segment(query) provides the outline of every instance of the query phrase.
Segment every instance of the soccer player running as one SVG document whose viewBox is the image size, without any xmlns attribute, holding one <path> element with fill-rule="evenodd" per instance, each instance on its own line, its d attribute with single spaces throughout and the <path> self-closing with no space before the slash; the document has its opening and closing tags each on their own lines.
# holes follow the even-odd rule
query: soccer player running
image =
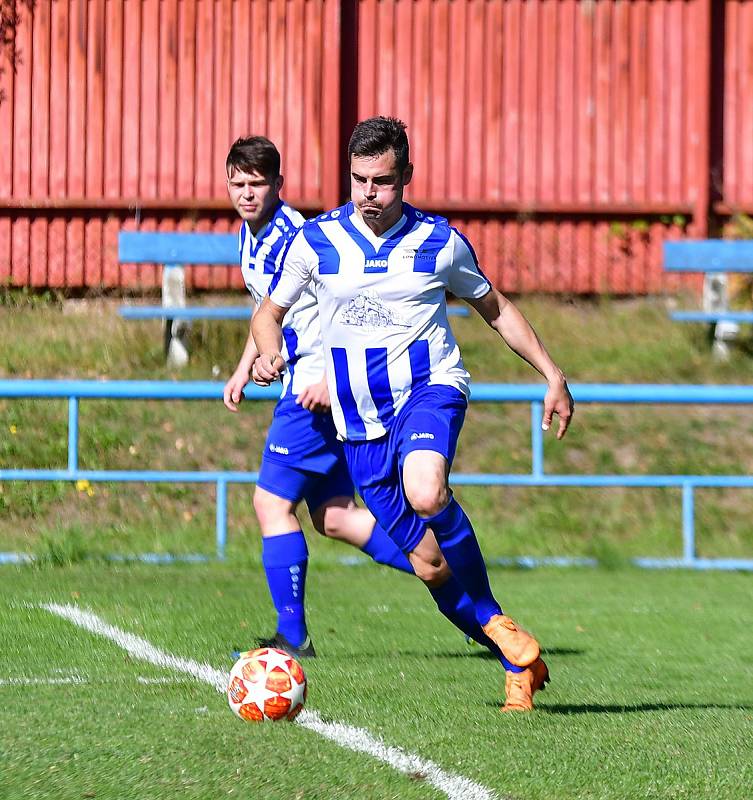
<svg viewBox="0 0 753 800">
<path fill-rule="evenodd" d="M 318 320 L 318 310 L 313 292 L 307 289 L 287 313 L 282 330 L 284 348 L 281 356 L 287 367 L 264 450 L 253 503 L 262 533 L 262 560 L 270 593 L 278 615 L 276 635 L 258 644 L 283 649 L 295 657 L 314 657 L 315 653 L 305 621 L 305 586 L 308 558 L 307 544 L 295 511 L 302 499 L 307 503 L 314 526 L 321 534 L 353 544 L 378 562 L 412 573 L 410 562 L 366 509 L 355 506 L 354 490 L 332 420 Z M 231 202 L 243 221 L 239 233 L 239 251 L 242 276 L 256 306 L 261 303 L 286 245 L 305 220 L 279 197 L 285 179 L 280 173 L 280 155 L 274 144 L 263 136 L 240 138 L 231 147 L 226 160 L 227 186 Z M 224 387 L 224 405 L 236 413 L 258 354 L 251 331 L 235 371 Z"/>
<path fill-rule="evenodd" d="M 484 278 L 469 242 L 444 219 L 418 210 L 403 201 L 403 193 L 413 174 L 405 125 L 395 118 L 375 117 L 356 124 L 348 149 L 352 202 L 305 223 L 292 240 L 251 328 L 261 354 L 255 367 L 260 384 L 276 379 L 283 369 L 280 324 L 288 308 L 313 285 L 317 296 L 334 419 L 356 487 L 374 516 L 411 560 L 417 575 L 426 581 L 442 612 L 467 634 L 493 649 L 506 669 L 506 712 L 533 709 L 533 696 L 550 678 L 537 641 L 504 613 L 492 593 L 480 548 L 468 517 L 453 496 L 447 482 L 467 404 L 469 379 L 447 319 L 445 290 L 467 300 L 513 351 L 539 371 L 547 381 L 542 427 L 547 431 L 555 414 L 559 415 L 558 440 L 566 433 L 574 404 L 564 377 L 523 315 Z M 423 572 L 423 563 L 439 564 L 443 555 L 451 570 L 438 579 Z"/>
</svg>

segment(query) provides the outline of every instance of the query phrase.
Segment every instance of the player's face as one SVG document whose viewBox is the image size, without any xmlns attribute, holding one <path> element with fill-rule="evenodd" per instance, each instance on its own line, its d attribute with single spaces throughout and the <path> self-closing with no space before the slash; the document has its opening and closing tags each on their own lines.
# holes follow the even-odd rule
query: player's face
<svg viewBox="0 0 753 800">
<path fill-rule="evenodd" d="M 411 163 L 401 172 L 398 168 L 394 151 L 390 149 L 377 157 L 364 157 L 352 156 L 350 165 L 351 181 L 351 199 L 364 221 L 377 233 L 383 232 L 396 223 L 402 213 L 402 203 L 404 187 L 410 182 L 413 170 Z"/>
<path fill-rule="evenodd" d="M 254 233 L 261 229 L 269 220 L 275 207 L 279 201 L 279 194 L 283 184 L 283 176 L 271 179 L 255 171 L 250 173 L 234 169 L 228 176 L 227 185 L 229 196 L 234 207 L 241 218 L 247 221 Z"/>
</svg>

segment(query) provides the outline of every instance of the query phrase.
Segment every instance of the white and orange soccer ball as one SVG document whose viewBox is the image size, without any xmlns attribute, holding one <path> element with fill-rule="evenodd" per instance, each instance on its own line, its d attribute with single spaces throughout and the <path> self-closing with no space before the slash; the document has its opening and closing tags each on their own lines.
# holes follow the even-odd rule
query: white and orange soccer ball
<svg viewBox="0 0 753 800">
<path fill-rule="evenodd" d="M 299 662 L 282 650 L 271 648 L 263 648 L 242 653 L 230 671 L 227 693 L 230 708 L 239 718 L 249 721 L 268 721 L 293 720 L 303 708 L 307 694 L 307 686 L 305 674 Z"/>
</svg>

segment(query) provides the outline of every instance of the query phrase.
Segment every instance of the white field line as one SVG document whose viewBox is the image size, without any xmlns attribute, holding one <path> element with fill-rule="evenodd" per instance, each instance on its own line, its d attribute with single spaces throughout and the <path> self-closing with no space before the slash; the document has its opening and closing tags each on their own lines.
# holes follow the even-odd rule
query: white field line
<svg viewBox="0 0 753 800">
<path fill-rule="evenodd" d="M 316 712 L 305 710 L 296 718 L 296 723 L 346 748 L 369 755 L 389 765 L 399 772 L 420 778 L 443 793 L 451 800 L 498 800 L 497 796 L 489 789 L 471 780 L 444 770 L 433 762 L 396 747 L 387 745 L 364 729 L 336 722 L 325 722 Z M 158 666 L 185 673 L 212 686 L 221 694 L 226 694 L 228 672 L 216 669 L 208 665 L 175 656 L 156 647 L 146 640 L 110 625 L 93 613 L 74 606 L 49 603 L 40 607 L 67 620 L 92 633 L 109 639 L 134 657 Z"/>
</svg>

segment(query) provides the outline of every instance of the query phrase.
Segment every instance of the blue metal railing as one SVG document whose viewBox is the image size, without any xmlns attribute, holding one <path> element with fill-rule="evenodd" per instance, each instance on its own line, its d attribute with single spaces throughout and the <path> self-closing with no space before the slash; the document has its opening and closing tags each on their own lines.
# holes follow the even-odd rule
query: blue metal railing
<svg viewBox="0 0 753 800">
<path fill-rule="evenodd" d="M 202 471 L 86 470 L 78 466 L 79 416 L 79 399 L 221 400 L 224 384 L 216 382 L 0 380 L 0 398 L 62 398 L 68 400 L 68 434 L 67 469 L 0 469 L 0 480 L 52 481 L 214 483 L 216 487 L 216 558 L 224 559 L 227 540 L 227 485 L 233 483 L 256 483 L 257 472 Z M 682 489 L 682 531 L 683 553 L 681 558 L 637 558 L 634 562 L 643 567 L 685 567 L 753 570 L 753 559 L 705 559 L 697 557 L 695 541 L 695 488 L 753 488 L 753 475 L 604 475 L 550 474 L 545 471 L 543 437 L 540 425 L 545 387 L 538 384 L 475 384 L 470 399 L 476 402 L 529 402 L 531 409 L 531 474 L 452 474 L 453 485 L 497 486 L 674 487 Z M 575 384 L 570 387 L 576 402 L 614 404 L 753 405 L 753 386 Z M 261 388 L 249 385 L 245 393 L 248 400 L 274 400 L 278 394 L 278 387 Z M 552 558 L 518 558 L 516 562 L 525 565 L 540 563 L 588 563 L 588 559 Z M 0 562 L 19 560 L 19 554 L 0 554 Z"/>
</svg>

